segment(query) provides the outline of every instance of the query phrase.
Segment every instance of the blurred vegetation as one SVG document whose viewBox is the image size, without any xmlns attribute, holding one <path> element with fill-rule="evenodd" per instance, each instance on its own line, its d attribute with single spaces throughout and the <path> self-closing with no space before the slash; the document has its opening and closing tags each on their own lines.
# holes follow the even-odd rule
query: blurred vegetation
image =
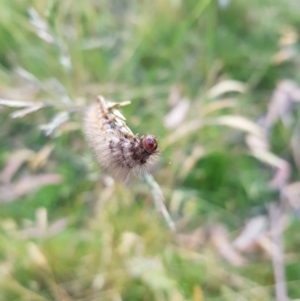
<svg viewBox="0 0 300 301">
<path fill-rule="evenodd" d="M 279 232 L 283 232 L 286 285 L 289 298 L 295 299 L 300 297 L 299 211 L 300 205 L 299 173 L 300 169 L 300 73 L 299 31 L 300 25 L 300 4 L 298 0 L 274 1 L 210 0 L 126 1 L 122 0 L 100 1 L 15 0 L 0 2 L 0 97 L 4 105 L 0 107 L 0 165 L 1 169 L 0 198 L 0 300 L 77 300 L 83 301 L 106 300 L 179 300 L 246 300 L 275 300 L 276 272 L 272 263 L 272 211 L 270 205 L 280 209 Z M 115 101 L 131 100 L 131 104 L 122 110 L 133 132 L 155 134 L 159 141 L 161 156 L 159 165 L 154 175 L 165 195 L 167 207 L 177 227 L 176 234 L 171 233 L 162 217 L 155 209 L 149 187 L 141 179 L 135 179 L 128 188 L 116 183 L 100 169 L 81 132 L 81 112 L 99 94 Z M 243 249 L 239 244 L 238 239 L 252 221 L 254 235 Z M 31 113 L 22 111 L 30 101 L 31 107 L 42 102 L 47 105 Z M 7 100 L 21 101 L 17 107 L 12 107 Z"/>
</svg>

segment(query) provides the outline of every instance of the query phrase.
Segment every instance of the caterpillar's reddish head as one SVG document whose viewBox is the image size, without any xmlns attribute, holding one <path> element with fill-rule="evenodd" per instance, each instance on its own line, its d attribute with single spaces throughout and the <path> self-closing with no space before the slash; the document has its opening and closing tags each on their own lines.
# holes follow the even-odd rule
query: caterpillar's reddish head
<svg viewBox="0 0 300 301">
<path fill-rule="evenodd" d="M 145 150 L 149 153 L 153 153 L 157 150 L 158 144 L 156 137 L 152 135 L 147 135 L 143 140 L 143 146 Z"/>
</svg>

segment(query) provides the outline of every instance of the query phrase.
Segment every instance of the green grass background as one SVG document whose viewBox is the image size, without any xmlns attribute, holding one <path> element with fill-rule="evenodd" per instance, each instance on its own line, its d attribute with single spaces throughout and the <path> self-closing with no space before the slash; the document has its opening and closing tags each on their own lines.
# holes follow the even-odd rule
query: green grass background
<svg viewBox="0 0 300 301">
<path fill-rule="evenodd" d="M 45 186 L 11 202 L 0 204 L 0 300 L 64 300 L 68 301 L 119 300 L 129 301 L 142 300 L 216 300 L 274 300 L 274 273 L 270 258 L 260 250 L 246 255 L 247 263 L 241 267 L 236 267 L 220 257 L 218 251 L 208 239 L 194 250 L 180 244 L 175 236 L 170 233 L 162 217 L 156 212 L 149 189 L 143 181 L 135 179 L 129 188 L 116 184 L 112 186 L 104 184 L 105 173 L 101 171 L 85 141 L 81 129 L 81 112 L 73 112 L 69 122 L 70 130 L 58 131 L 51 137 L 46 137 L 38 126 L 49 122 L 64 106 L 62 96 L 53 86 L 53 79 L 59 82 L 72 101 L 72 106 L 84 106 L 94 101 L 96 95 L 101 94 L 115 101 L 131 100 L 132 104 L 122 110 L 133 132 L 155 134 L 159 140 L 161 156 L 159 166 L 154 176 L 164 192 L 167 206 L 181 233 L 189 233 L 198 228 L 209 234 L 215 225 L 222 224 L 228 229 L 230 238 L 234 238 L 249 219 L 258 215 L 267 216 L 268 203 L 279 200 L 279 194 L 267 188 L 274 171 L 250 155 L 244 141 L 245 134 L 240 130 L 222 126 L 205 126 L 177 137 L 177 131 L 164 127 L 164 118 L 170 109 L 168 102 L 171 89 L 176 85 L 181 87 L 181 95 L 192 101 L 184 122 L 206 119 L 202 109 L 214 101 L 208 95 L 209 89 L 219 82 L 230 79 L 245 83 L 248 89 L 244 94 L 228 93 L 237 100 L 234 107 L 214 112 L 211 116 L 242 115 L 255 122 L 266 112 L 272 94 L 279 80 L 290 79 L 300 83 L 300 66 L 299 44 L 295 43 L 295 54 L 291 59 L 275 65 L 271 59 L 280 49 L 278 42 L 284 31 L 290 29 L 299 34 L 300 22 L 300 2 L 296 0 L 249 1 L 231 0 L 224 8 L 215 0 L 166 0 L 138 1 L 113 0 L 109 1 L 5 0 L 0 3 L 0 93 L 2 98 L 32 101 L 44 100 L 55 105 L 19 119 L 12 119 L 9 115 L 13 108 L 0 107 L 0 167 L 4 168 L 12 153 L 24 148 L 37 152 L 47 145 L 53 145 L 53 150 L 46 163 L 35 169 L 25 162 L 12 180 L 40 173 L 57 173 L 63 176 L 62 184 Z M 288 293 L 291 299 L 300 298 L 299 233 L 299 221 L 294 211 L 288 213 L 289 221 L 284 236 L 286 256 L 286 273 Z M 273 132 L 271 151 L 290 162 L 293 168 L 291 182 L 299 180 L 299 169 L 292 158 L 289 145 L 291 133 L 279 122 Z M 23 237 L 20 233 L 28 227 L 36 225 L 36 213 L 39 208 L 46 208 L 49 224 L 63 218 L 66 224 L 58 233 L 37 237 Z M 34 8 L 57 41 L 51 45 L 38 37 L 36 28 L 30 21 L 29 8 Z M 205 150 L 205 155 L 194 163 L 187 175 L 182 172 L 183 167 L 195 148 L 200 146 Z M 16 68 L 23 68 L 37 79 L 36 83 L 18 76 Z M 60 61 L 68 55 L 72 66 L 68 69 Z M 295 112 L 295 120 L 299 120 L 299 105 Z M 173 143 L 167 142 L 175 136 Z"/>
</svg>

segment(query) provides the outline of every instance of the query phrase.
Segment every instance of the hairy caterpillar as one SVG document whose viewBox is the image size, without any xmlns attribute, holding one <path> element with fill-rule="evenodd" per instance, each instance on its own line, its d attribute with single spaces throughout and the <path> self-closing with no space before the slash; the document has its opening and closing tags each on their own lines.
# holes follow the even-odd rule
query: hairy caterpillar
<svg viewBox="0 0 300 301">
<path fill-rule="evenodd" d="M 88 107 L 85 113 L 83 123 L 85 136 L 90 146 L 93 150 L 101 166 L 108 170 L 114 179 L 118 181 L 127 183 L 133 174 L 138 176 L 151 171 L 155 164 L 158 152 L 157 150 L 158 144 L 157 139 L 152 135 L 142 136 L 134 135 L 125 123 L 125 119 L 118 109 L 121 104 L 107 102 L 102 96 L 97 96 L 97 102 Z"/>
</svg>

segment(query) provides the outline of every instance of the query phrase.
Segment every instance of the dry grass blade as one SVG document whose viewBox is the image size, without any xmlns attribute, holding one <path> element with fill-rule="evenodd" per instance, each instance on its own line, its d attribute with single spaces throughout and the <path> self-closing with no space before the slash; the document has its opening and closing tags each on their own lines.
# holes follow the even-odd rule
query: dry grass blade
<svg viewBox="0 0 300 301">
<path fill-rule="evenodd" d="M 287 29 L 283 30 L 282 35 L 279 41 L 280 49 L 272 58 L 272 60 L 273 64 L 278 65 L 283 63 L 296 57 L 297 53 L 298 53 L 297 48 L 298 36 L 297 31 L 291 28 Z"/>
<path fill-rule="evenodd" d="M 294 209 L 299 210 L 300 208 L 300 180 L 299 182 L 295 182 L 284 187 L 283 191 L 283 195 L 287 200 L 288 202 Z"/>
<path fill-rule="evenodd" d="M 294 160 L 298 168 L 300 169 L 300 122 L 298 122 L 295 127 L 292 135 L 291 142 L 292 153 L 294 158 Z"/>
<path fill-rule="evenodd" d="M 201 288 L 199 287 L 201 286 L 195 285 L 193 288 L 193 301 L 204 301 L 204 294 Z"/>
<path fill-rule="evenodd" d="M 39 37 L 48 43 L 52 44 L 53 42 L 54 44 L 55 40 L 53 36 L 49 33 L 48 25 L 43 21 L 36 10 L 32 7 L 31 6 L 28 10 L 28 14 L 29 13 L 32 25 L 36 28 L 36 32 Z"/>
<path fill-rule="evenodd" d="M 198 160 L 203 157 L 206 153 L 204 148 L 200 146 L 195 146 L 192 151 L 191 155 L 187 157 L 183 163 L 181 171 L 181 176 L 184 177 L 188 175 L 188 174 L 193 168 Z"/>
<path fill-rule="evenodd" d="M 73 102 L 71 98 L 68 94 L 65 88 L 61 82 L 56 78 L 52 78 L 51 81 L 50 81 L 54 88 L 58 94 L 60 98 L 62 103 L 66 105 L 71 106 L 71 105 Z M 52 87 L 49 88 L 49 89 L 50 90 Z"/>
<path fill-rule="evenodd" d="M 254 244 L 255 244 L 266 231 L 267 227 L 267 218 L 264 216 L 258 216 L 248 221 L 245 227 L 240 234 L 233 242 L 233 247 L 242 252 L 246 252 L 252 249 Z"/>
<path fill-rule="evenodd" d="M 201 114 L 204 116 L 208 115 L 214 112 L 219 111 L 223 109 L 232 108 L 236 106 L 237 104 L 237 100 L 233 98 L 225 98 L 227 99 L 217 100 L 219 101 L 214 101 L 204 106 L 201 110 Z"/>
<path fill-rule="evenodd" d="M 164 124 L 166 128 L 172 128 L 176 127 L 182 123 L 188 111 L 190 105 L 190 101 L 187 99 L 181 99 L 165 117 L 164 120 Z"/>
<path fill-rule="evenodd" d="M 269 183 L 270 188 L 275 189 L 280 189 L 284 187 L 288 181 L 290 177 L 291 173 L 291 165 L 286 161 L 272 153 L 268 151 L 261 150 L 257 150 L 252 152 L 252 155 L 262 162 L 263 162 L 271 166 L 276 168 L 276 171 L 273 178 Z"/>
<path fill-rule="evenodd" d="M 45 230 L 41 228 L 38 224 L 32 227 L 30 227 L 23 229 L 19 232 L 19 234 L 22 239 L 41 238 L 55 235 L 65 230 L 68 224 L 68 222 L 66 218 L 62 218 L 55 221 L 48 226 Z"/>
<path fill-rule="evenodd" d="M 236 266 L 242 266 L 246 263 L 244 258 L 234 249 L 228 238 L 228 232 L 226 228 L 222 225 L 217 225 L 212 228 L 211 232 L 211 236 L 210 238 L 213 244 L 216 248 L 220 255 L 225 259 L 232 264 Z"/>
<path fill-rule="evenodd" d="M 30 159 L 34 154 L 35 153 L 30 150 L 26 149 L 22 149 L 15 152 L 11 155 L 6 165 L 2 171 L 1 174 L 1 179 L 4 184 L 8 184 L 11 180 L 12 178 L 22 165 L 24 162 L 30 160 Z"/>
<path fill-rule="evenodd" d="M 168 102 L 167 100 L 168 105 L 172 107 L 176 105 L 180 100 L 182 97 L 181 98 L 182 90 L 182 86 L 178 84 L 176 84 L 172 86 L 169 93 Z"/>
<path fill-rule="evenodd" d="M 253 156 L 257 158 L 259 160 L 273 167 L 280 168 L 281 168 L 283 164 L 285 164 L 286 161 L 285 161 L 279 157 L 272 153 L 267 151 L 259 151 L 261 150 L 253 152 Z"/>
<path fill-rule="evenodd" d="M 41 88 L 42 86 L 42 82 L 41 84 L 40 80 L 31 73 L 24 69 L 24 68 L 19 67 L 15 69 L 15 72 L 21 77 L 25 79 L 29 82 L 35 86 Z"/>
<path fill-rule="evenodd" d="M 37 105 L 37 103 L 24 101 L 16 100 L 4 99 L 0 99 L 0 105 L 2 105 L 10 107 L 32 107 L 36 105 Z"/>
<path fill-rule="evenodd" d="M 40 103 L 35 105 L 34 105 L 30 107 L 16 111 L 10 114 L 11 117 L 14 118 L 20 118 L 32 113 L 33 113 L 47 106 L 46 104 Z"/>
<path fill-rule="evenodd" d="M 271 204 L 269 211 L 271 226 L 271 235 L 273 240 L 272 257 L 272 261 L 274 270 L 275 278 L 275 285 L 276 297 L 277 301 L 288 301 L 289 299 L 287 295 L 286 281 L 285 277 L 284 258 L 284 252 L 282 242 L 282 233 L 283 229 L 281 227 L 281 223 L 277 222 L 282 218 L 283 213 L 282 212 L 281 207 L 275 204 Z"/>
<path fill-rule="evenodd" d="M 292 172 L 291 166 L 287 161 L 283 160 L 280 167 L 279 167 L 275 173 L 273 178 L 272 179 L 269 183 L 269 188 L 279 190 L 285 187 L 291 175 L 291 170 Z"/>
<path fill-rule="evenodd" d="M 268 109 L 265 120 L 266 127 L 271 127 L 280 117 L 284 121 L 291 111 L 294 103 L 300 100 L 300 88 L 294 81 L 284 80 L 279 83 L 276 88 L 272 96 L 271 100 L 269 104 Z"/>
<path fill-rule="evenodd" d="M 9 202 L 15 200 L 20 197 L 27 194 L 37 190 L 43 186 L 48 185 L 56 185 L 62 183 L 62 177 L 58 174 L 42 174 L 34 176 L 28 176 L 23 178 L 17 182 L 10 184 L 0 186 L 0 202 Z"/>
<path fill-rule="evenodd" d="M 206 120 L 206 124 L 211 125 L 223 125 L 231 127 L 257 136 L 263 136 L 264 134 L 264 130 L 260 126 L 248 119 L 242 116 L 234 115 L 225 115 L 212 119 L 208 119 Z"/>
<path fill-rule="evenodd" d="M 46 145 L 39 151 L 32 156 L 29 164 L 31 169 L 34 170 L 35 170 L 42 167 L 43 166 L 47 163 L 48 159 L 52 152 L 54 148 L 54 145 Z"/>
<path fill-rule="evenodd" d="M 197 120 L 193 120 L 184 123 L 168 136 L 163 143 L 163 147 L 165 147 L 174 143 L 182 138 L 199 129 L 203 126 L 203 123 L 201 121 Z"/>
<path fill-rule="evenodd" d="M 68 52 L 65 47 L 60 40 L 58 40 L 56 36 L 50 32 L 48 25 L 45 21 L 43 21 L 38 12 L 32 7 L 28 8 L 28 12 L 30 16 L 31 22 L 35 29 L 37 36 L 39 37 L 46 42 L 50 44 L 54 44 L 58 49 L 60 53 L 60 55 L 59 60 L 62 66 L 67 70 L 71 70 L 72 67 L 71 62 L 70 55 L 69 57 Z"/>
<path fill-rule="evenodd" d="M 138 256 L 142 256 L 145 250 L 145 246 L 143 240 L 143 238 L 135 233 L 131 232 L 124 232 L 122 235 L 120 243 L 118 247 L 118 251 L 124 256 L 133 256 L 131 255 Z"/>
<path fill-rule="evenodd" d="M 269 149 L 269 144 L 267 138 L 264 136 L 258 136 L 250 134 L 249 133 L 246 137 L 246 143 L 249 148 L 252 152 L 258 152 L 262 151 L 263 152 L 267 152 Z"/>
<path fill-rule="evenodd" d="M 233 92 L 237 92 L 242 93 L 246 92 L 247 88 L 246 84 L 243 83 L 238 81 L 230 80 L 226 80 L 217 84 L 211 88 L 208 92 L 208 96 L 211 98 L 216 98 L 226 93 Z"/>
<path fill-rule="evenodd" d="M 46 136 L 48 136 L 52 134 L 56 128 L 63 124 L 64 123 L 69 120 L 70 116 L 68 112 L 60 112 L 52 119 L 50 123 L 42 125 L 39 126 L 40 129 L 44 131 Z"/>
<path fill-rule="evenodd" d="M 28 242 L 27 245 L 27 250 L 30 258 L 32 262 L 42 268 L 46 268 L 47 269 L 49 268 L 49 264 L 45 256 L 37 245 L 33 242 Z"/>
</svg>

